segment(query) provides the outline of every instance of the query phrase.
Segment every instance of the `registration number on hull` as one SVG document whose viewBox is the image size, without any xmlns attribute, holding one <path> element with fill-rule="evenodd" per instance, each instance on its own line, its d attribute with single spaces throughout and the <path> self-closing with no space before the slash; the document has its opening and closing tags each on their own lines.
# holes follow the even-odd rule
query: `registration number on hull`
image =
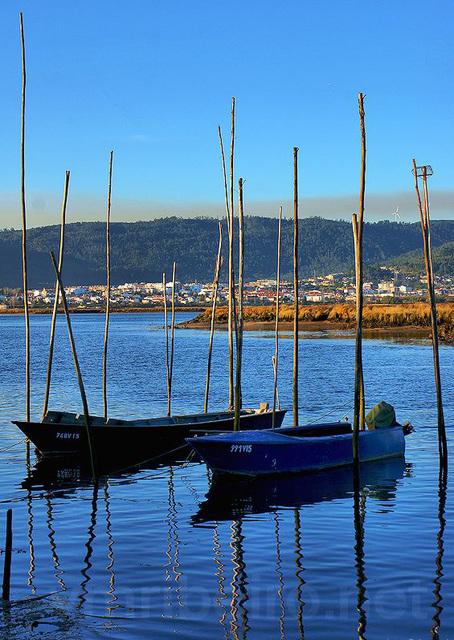
<svg viewBox="0 0 454 640">
<path fill-rule="evenodd" d="M 252 445 L 250 444 L 232 444 L 231 447 L 231 453 L 248 453 L 252 452 Z"/>
<path fill-rule="evenodd" d="M 57 432 L 56 434 L 56 438 L 67 439 L 79 439 L 80 435 L 79 433 L 63 432 Z"/>
</svg>

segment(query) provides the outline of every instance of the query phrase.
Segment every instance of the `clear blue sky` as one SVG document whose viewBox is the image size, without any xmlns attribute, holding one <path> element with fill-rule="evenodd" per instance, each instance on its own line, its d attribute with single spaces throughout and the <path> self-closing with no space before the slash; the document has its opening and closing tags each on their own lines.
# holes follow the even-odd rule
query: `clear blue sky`
<svg viewBox="0 0 454 640">
<path fill-rule="evenodd" d="M 274 215 L 280 202 L 286 205 L 292 198 L 292 147 L 300 147 L 301 215 L 320 214 L 346 218 L 356 207 L 359 184 L 360 146 L 357 93 L 364 92 L 368 149 L 366 216 L 388 218 L 398 203 L 404 220 L 416 220 L 411 169 L 412 158 L 435 169 L 430 185 L 433 217 L 454 217 L 454 63 L 453 41 L 454 5 L 448 1 L 330 1 L 284 0 L 280 2 L 152 1 L 3 0 L 0 6 L 2 32 L 0 40 L 1 82 L 0 226 L 20 227 L 20 106 L 21 76 L 19 11 L 23 11 L 27 57 L 26 174 L 29 225 L 57 223 L 65 169 L 71 169 L 69 220 L 104 219 L 109 150 L 114 149 L 113 218 L 134 220 L 166 215 L 222 214 L 223 194 L 217 127 L 220 123 L 228 146 L 231 96 L 237 100 L 236 168 L 245 183 L 245 212 Z"/>
</svg>

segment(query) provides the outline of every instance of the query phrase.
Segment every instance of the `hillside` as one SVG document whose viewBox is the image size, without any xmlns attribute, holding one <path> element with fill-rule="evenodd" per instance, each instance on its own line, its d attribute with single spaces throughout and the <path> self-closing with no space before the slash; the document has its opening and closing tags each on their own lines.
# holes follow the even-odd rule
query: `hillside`
<svg viewBox="0 0 454 640">
<path fill-rule="evenodd" d="M 171 278 L 172 261 L 176 259 L 178 279 L 185 281 L 207 281 L 212 279 L 218 240 L 218 220 L 210 218 L 184 219 L 174 217 L 136 223 L 111 223 L 112 283 L 117 284 L 130 281 L 160 281 L 164 269 Z M 301 276 L 347 271 L 353 268 L 353 246 L 351 226 L 348 222 L 311 218 L 301 220 L 299 257 Z M 105 280 L 105 224 L 84 222 L 69 224 L 66 231 L 64 268 L 63 273 L 65 284 L 103 284 Z M 422 243 L 420 227 L 417 223 L 394 223 L 385 221 L 364 224 L 364 259 L 367 266 L 399 261 L 409 268 L 422 269 Z M 245 276 L 247 280 L 274 277 L 276 265 L 277 220 L 263 217 L 247 217 L 245 221 Z M 48 226 L 28 230 L 29 287 L 40 287 L 54 282 L 54 278 L 48 251 L 58 252 L 59 226 Z M 21 231 L 0 230 L 0 287 L 19 287 L 21 283 Z M 443 271 L 454 263 L 454 220 L 433 222 L 431 228 L 433 246 L 436 270 Z M 292 273 L 292 250 L 293 220 L 284 220 L 282 235 L 282 273 L 284 277 Z M 224 224 L 224 256 L 227 248 L 226 228 Z"/>
</svg>

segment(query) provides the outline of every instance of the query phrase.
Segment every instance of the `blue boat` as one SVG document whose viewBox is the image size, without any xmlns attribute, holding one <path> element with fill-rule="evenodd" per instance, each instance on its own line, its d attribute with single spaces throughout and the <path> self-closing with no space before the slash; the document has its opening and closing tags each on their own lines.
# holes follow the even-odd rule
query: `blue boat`
<svg viewBox="0 0 454 640">
<path fill-rule="evenodd" d="M 313 472 L 353 464 L 352 430 L 350 423 L 338 422 L 303 426 L 240 432 L 190 438 L 186 440 L 214 472 L 221 473 L 252 475 L 265 475 Z M 359 431 L 359 461 L 363 462 L 403 456 L 405 451 L 404 429 L 401 425 L 382 428 Z"/>
</svg>

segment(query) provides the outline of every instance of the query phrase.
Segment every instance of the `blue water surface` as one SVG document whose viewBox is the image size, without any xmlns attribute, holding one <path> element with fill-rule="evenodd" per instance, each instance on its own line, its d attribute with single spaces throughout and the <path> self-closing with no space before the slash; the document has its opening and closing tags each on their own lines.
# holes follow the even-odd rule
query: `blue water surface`
<svg viewBox="0 0 454 640">
<path fill-rule="evenodd" d="M 454 517 L 451 486 L 451 461 L 446 485 L 439 476 L 435 393 L 431 344 L 427 340 L 369 339 L 363 344 L 367 408 L 384 399 L 394 405 L 399 421 L 410 420 L 417 428 L 407 439 L 406 458 L 362 466 L 359 494 L 354 492 L 350 469 L 307 476 L 223 484 L 214 481 L 204 465 L 193 461 L 112 474 L 93 482 L 76 463 L 61 463 L 50 470 L 38 462 L 33 452 L 28 466 L 24 441 L 11 420 L 25 418 L 24 318 L 4 315 L 0 317 L 0 549 L 4 550 L 3 531 L 7 508 L 13 509 L 12 604 L 0 608 L 1 638 L 196 638 L 203 640 L 239 638 L 378 639 L 454 638 Z M 167 401 L 163 314 L 112 314 L 109 347 L 108 403 L 110 417 L 146 417 L 165 414 Z M 300 343 L 300 422 L 352 415 L 354 341 L 350 334 L 302 333 Z M 187 413 L 203 409 L 209 333 L 202 330 L 177 329 L 176 334 L 172 413 Z M 243 405 L 250 407 L 272 401 L 274 337 L 271 331 L 245 333 L 243 364 Z M 71 318 L 91 413 L 102 414 L 102 364 L 104 316 L 89 314 Z M 83 411 L 63 316 L 58 318 L 50 408 Z M 31 317 L 31 387 L 32 415 L 39 420 L 43 404 L 50 326 L 50 316 Z M 210 409 L 225 409 L 228 403 L 227 334 L 221 330 L 215 334 Z M 453 347 L 442 346 L 440 352 L 448 446 L 453 441 L 454 379 Z M 290 335 L 281 335 L 278 377 L 281 406 L 291 408 L 293 345 Z M 192 314 L 178 314 L 179 322 Z M 289 411 L 285 424 L 293 422 Z"/>
</svg>

